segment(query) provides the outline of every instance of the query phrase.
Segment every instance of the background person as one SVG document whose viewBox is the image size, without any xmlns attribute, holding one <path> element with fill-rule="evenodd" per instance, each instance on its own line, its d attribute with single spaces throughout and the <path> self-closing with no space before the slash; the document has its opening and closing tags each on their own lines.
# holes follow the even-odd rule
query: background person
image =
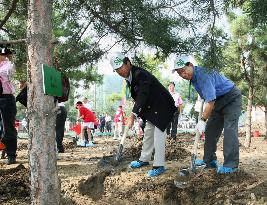
<svg viewBox="0 0 267 205">
<path fill-rule="evenodd" d="M 101 115 L 99 121 L 100 119 L 100 132 L 103 133 L 104 133 L 105 129 L 106 122 L 105 119 L 105 115 L 103 114 Z"/>
<path fill-rule="evenodd" d="M 111 120 L 111 116 L 108 114 L 105 115 L 106 129 L 108 133 L 111 133 L 112 128 L 111 127 L 111 122 L 112 124 Z"/>
<path fill-rule="evenodd" d="M 64 137 L 65 124 L 67 117 L 67 110 L 66 110 L 64 102 L 61 102 L 57 104 L 60 110 L 59 110 L 56 117 L 56 135 L 57 149 L 59 153 L 64 153 L 63 139 Z"/>
<path fill-rule="evenodd" d="M 170 82 L 168 88 L 169 91 L 171 95 L 172 96 L 175 103 L 176 110 L 175 112 L 172 120 L 167 128 L 167 135 L 170 135 L 171 139 L 172 139 L 176 140 L 177 132 L 177 127 L 178 123 L 179 115 L 180 114 L 182 110 L 182 106 L 183 102 L 181 97 L 179 93 L 177 92 L 175 92 L 175 84 L 174 82 Z"/>
<path fill-rule="evenodd" d="M 2 116 L 4 124 L 4 135 L 2 141 L 5 144 L 6 148 L 7 160 L 7 164 L 12 164 L 16 163 L 17 140 L 17 131 L 15 128 L 15 118 L 17 110 L 16 109 L 16 104 L 14 96 L 15 90 L 14 86 L 11 81 L 11 77 L 15 69 L 13 64 L 9 60 L 12 54 L 11 50 L 5 46 L 1 45 L 0 48 L 0 109 Z"/>
<path fill-rule="evenodd" d="M 111 59 L 111 64 L 114 70 L 122 77 L 126 79 L 127 85 L 130 87 L 131 97 L 135 100 L 132 112 L 128 118 L 127 125 L 125 125 L 131 129 L 134 123 L 134 118 L 140 117 L 146 120 L 146 124 L 144 133 L 143 144 L 140 158 L 136 161 L 132 161 L 130 165 L 133 168 L 139 168 L 143 166 L 149 165 L 149 161 L 151 160 L 153 150 L 155 149 L 153 168 L 148 171 L 148 176 L 153 177 L 157 176 L 165 172 L 165 149 L 166 133 L 165 131 L 172 118 L 176 108 L 175 108 L 173 99 L 170 94 L 162 84 L 149 72 L 142 68 L 132 65 L 128 57 L 126 57 L 121 53 L 115 53 Z"/>
<path fill-rule="evenodd" d="M 123 110 L 122 106 L 119 106 L 115 114 L 114 119 L 114 127 L 115 125 L 114 133 L 114 137 L 112 138 L 116 139 L 120 139 L 122 137 L 123 131 L 123 123 L 125 116 L 125 114 Z"/>
<path fill-rule="evenodd" d="M 204 155 L 203 160 L 197 160 L 196 165 L 206 165 L 206 167 L 217 168 L 217 173 L 231 173 L 236 172 L 239 165 L 239 152 L 238 129 L 238 120 L 241 113 L 241 91 L 235 86 L 233 82 L 217 72 L 213 70 L 209 70 L 206 68 L 198 66 L 194 66 L 192 57 L 187 55 L 182 55 L 177 58 L 175 62 L 175 67 L 173 71 L 175 71 L 183 78 L 191 81 L 191 82 L 202 99 L 204 99 L 206 104 L 204 111 L 203 111 L 201 120 L 197 124 L 195 129 L 201 133 L 205 131 Z M 224 161 L 223 166 L 217 167 L 217 159 L 216 155 L 217 143 L 221 134 L 224 128 L 224 138 L 223 147 Z"/>
<path fill-rule="evenodd" d="M 87 143 L 84 138 L 84 130 L 86 131 L 89 139 L 91 139 L 91 130 L 94 129 L 94 114 L 88 109 L 84 107 L 82 102 L 80 101 L 79 100 L 76 104 L 76 109 L 80 110 L 79 111 L 79 119 L 81 119 L 83 121 L 81 131 L 81 137 L 79 141 L 78 140 L 77 145 L 82 146 L 92 146 L 92 142 Z"/>
</svg>

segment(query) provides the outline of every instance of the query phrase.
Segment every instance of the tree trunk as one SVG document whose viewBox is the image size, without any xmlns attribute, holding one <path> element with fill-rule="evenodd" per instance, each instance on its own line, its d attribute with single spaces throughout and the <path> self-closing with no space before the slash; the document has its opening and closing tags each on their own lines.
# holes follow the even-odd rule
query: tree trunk
<svg viewBox="0 0 267 205">
<path fill-rule="evenodd" d="M 247 107 L 246 126 L 246 135 L 245 144 L 244 146 L 246 147 L 250 147 L 251 139 L 251 117 L 252 107 L 253 93 L 253 89 L 250 85 L 249 90 L 248 103 Z"/>
<path fill-rule="evenodd" d="M 265 121 L 264 134 L 266 140 L 267 138 L 267 105 L 265 105 L 265 111 L 264 109 L 265 115 Z"/>
<path fill-rule="evenodd" d="M 55 122 L 56 114 L 52 111 L 55 107 L 53 97 L 44 95 L 43 89 L 42 70 L 42 64 L 46 64 L 51 65 L 51 43 L 52 25 L 51 24 L 53 0 L 29 0 L 28 13 L 27 35 L 28 51 L 28 106 L 29 128 L 29 163 L 31 175 L 31 190 L 32 204 L 51 205 L 51 204 L 56 205 L 60 203 L 60 183 L 57 175 L 56 160 L 55 131 Z"/>
</svg>

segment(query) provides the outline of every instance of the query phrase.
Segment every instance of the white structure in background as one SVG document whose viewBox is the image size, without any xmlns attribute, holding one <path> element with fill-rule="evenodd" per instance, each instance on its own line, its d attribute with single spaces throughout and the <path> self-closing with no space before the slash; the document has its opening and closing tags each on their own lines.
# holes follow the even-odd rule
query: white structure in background
<svg viewBox="0 0 267 205">
<path fill-rule="evenodd" d="M 195 119 L 190 117 L 190 114 L 193 107 L 193 103 L 187 102 L 185 102 L 185 108 L 184 106 L 182 114 L 179 116 L 178 125 L 178 129 L 192 129 L 194 128 L 196 124 L 196 120 Z"/>
<path fill-rule="evenodd" d="M 201 107 L 201 105 L 203 101 L 203 99 L 201 99 L 201 98 L 198 94 L 198 98 L 195 104 L 195 108 L 194 108 L 196 112 L 198 112 L 199 114 Z M 204 108 L 205 108 L 205 104 L 204 104 L 202 112 L 203 112 Z"/>
<path fill-rule="evenodd" d="M 28 132 L 27 123 L 26 119 L 24 117 L 21 122 L 21 123 L 23 130 L 24 131 Z"/>
<path fill-rule="evenodd" d="M 67 119 L 65 123 L 65 130 L 68 132 L 70 129 L 70 121 L 67 117 Z"/>
</svg>

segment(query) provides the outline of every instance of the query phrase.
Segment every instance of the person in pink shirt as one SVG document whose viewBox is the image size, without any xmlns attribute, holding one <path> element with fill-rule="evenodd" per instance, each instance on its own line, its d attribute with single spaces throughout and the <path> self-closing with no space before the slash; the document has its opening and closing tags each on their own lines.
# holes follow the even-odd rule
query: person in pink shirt
<svg viewBox="0 0 267 205">
<path fill-rule="evenodd" d="M 123 125 L 125 113 L 124 112 L 122 106 L 119 106 L 115 114 L 114 118 L 114 122 L 115 126 L 114 135 L 113 139 L 120 139 L 122 135 L 123 129 Z"/>
<path fill-rule="evenodd" d="M 0 45 L 0 112 L 0 116 L 3 122 L 3 131 L 0 136 L 3 136 L 2 141 L 5 144 L 7 157 L 7 164 L 12 164 L 16 163 L 17 140 L 17 132 L 15 128 L 15 118 L 17 110 L 16 109 L 16 104 L 14 95 L 15 91 L 14 87 L 11 81 L 11 77 L 14 71 L 14 66 L 9 59 L 12 54 L 11 50 L 7 48 L 7 46 Z"/>
<path fill-rule="evenodd" d="M 91 139 L 91 132 L 93 128 L 94 130 L 94 126 L 95 118 L 93 112 L 92 112 L 84 106 L 83 107 L 83 103 L 80 101 L 79 100 L 76 104 L 76 109 L 80 110 L 79 111 L 79 119 L 83 120 L 81 133 L 81 137 L 80 141 L 77 142 L 77 145 L 84 146 L 92 146 L 92 142 L 89 142 L 87 145 L 84 137 L 84 132 L 87 131 L 88 137 L 88 139 Z"/>
<path fill-rule="evenodd" d="M 173 119 L 170 123 L 168 127 L 167 128 L 167 135 L 170 135 L 171 139 L 177 140 L 176 139 L 177 133 L 177 129 L 179 114 L 180 114 L 182 110 L 182 106 L 183 102 L 181 97 L 179 93 L 177 92 L 175 92 L 175 84 L 174 82 L 170 82 L 168 88 L 169 91 L 174 100 L 175 104 L 175 105 L 177 109 L 174 114 Z"/>
</svg>

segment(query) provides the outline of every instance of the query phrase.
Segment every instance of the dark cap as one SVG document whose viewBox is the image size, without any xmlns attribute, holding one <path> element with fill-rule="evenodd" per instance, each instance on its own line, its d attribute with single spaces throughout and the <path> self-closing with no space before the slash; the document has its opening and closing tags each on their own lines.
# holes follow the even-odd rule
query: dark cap
<svg viewBox="0 0 267 205">
<path fill-rule="evenodd" d="M 0 45 L 0 55 L 10 55 L 14 53 L 8 48 L 6 46 Z"/>
</svg>

